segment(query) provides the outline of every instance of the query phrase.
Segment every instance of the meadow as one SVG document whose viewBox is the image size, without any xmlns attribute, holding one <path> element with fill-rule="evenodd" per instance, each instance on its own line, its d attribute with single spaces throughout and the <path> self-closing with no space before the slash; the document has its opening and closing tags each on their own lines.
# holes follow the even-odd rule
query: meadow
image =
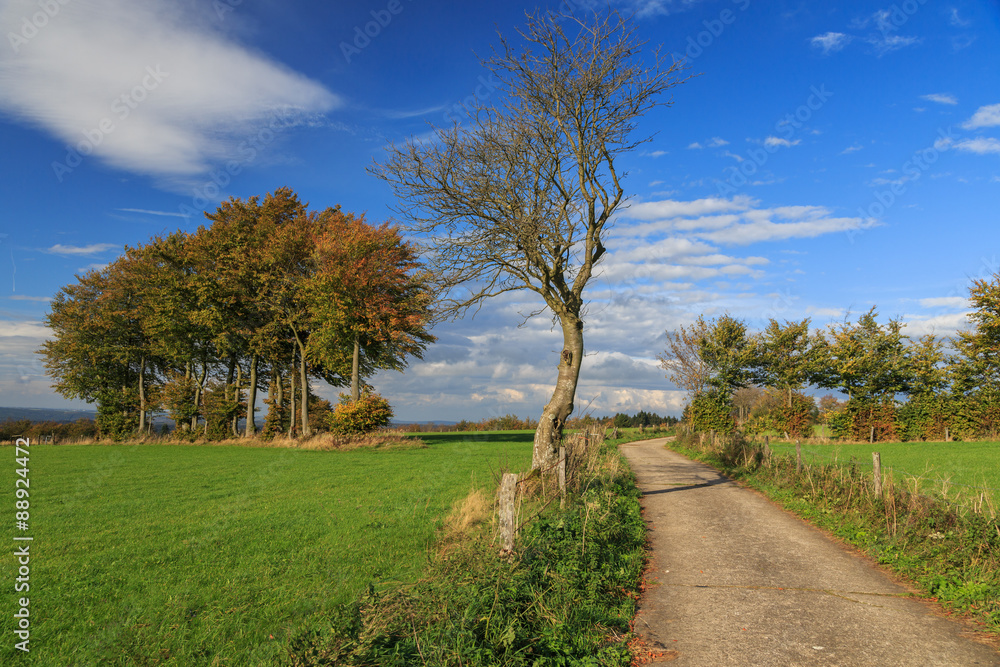
<svg viewBox="0 0 1000 667">
<path fill-rule="evenodd" d="M 367 590 L 386 589 L 420 577 L 447 513 L 474 487 L 493 490 L 499 469 L 526 469 L 530 463 L 532 432 L 420 434 L 426 449 L 319 451 L 219 446 L 126 445 L 60 446 L 34 445 L 30 448 L 30 529 L 23 535 L 31 535 L 30 593 L 13 593 L 17 562 L 9 554 L 0 561 L 0 579 L 3 583 L 0 662 L 45 665 L 100 665 L 275 664 L 298 638 L 329 626 L 329 616 Z M 31 652 L 27 657 L 14 650 L 14 605 L 21 596 L 30 596 Z M 14 448 L 5 449 L 8 463 L 0 469 L 0 484 L 10 492 L 7 544 L 14 532 Z"/>
<path fill-rule="evenodd" d="M 845 464 L 853 458 L 860 467 L 872 468 L 872 452 L 879 452 L 883 468 L 890 468 L 896 479 L 908 483 L 912 489 L 913 480 L 917 480 L 921 490 L 941 494 L 950 499 L 967 498 L 985 488 L 991 491 L 994 503 L 1000 509 L 1000 442 L 886 442 L 888 443 L 854 444 L 802 445 L 803 460 L 812 463 L 823 464 L 837 461 Z M 777 452 L 795 454 L 795 445 L 788 443 L 772 443 L 772 449 Z"/>
</svg>

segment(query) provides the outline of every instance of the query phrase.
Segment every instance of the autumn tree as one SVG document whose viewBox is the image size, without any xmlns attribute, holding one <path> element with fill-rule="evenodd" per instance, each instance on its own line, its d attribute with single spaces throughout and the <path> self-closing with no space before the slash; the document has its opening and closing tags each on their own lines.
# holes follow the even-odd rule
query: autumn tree
<svg viewBox="0 0 1000 667">
<path fill-rule="evenodd" d="M 430 318 L 431 295 L 415 248 L 404 241 L 397 228 L 385 224 L 378 226 L 369 225 L 362 216 L 346 215 L 338 209 L 329 209 L 322 214 L 314 232 L 315 272 L 303 289 L 313 323 L 309 349 L 310 358 L 341 375 L 351 377 L 351 399 L 359 401 L 361 379 L 381 369 L 404 370 L 407 356 L 421 358 L 426 345 L 436 339 L 426 331 Z"/>
<path fill-rule="evenodd" d="M 587 23 L 576 17 L 537 13 L 528 16 L 521 49 L 505 39 L 483 64 L 497 84 L 496 94 L 476 103 L 471 124 L 437 130 L 435 139 L 390 146 L 388 156 L 373 172 L 390 184 L 401 203 L 397 210 L 408 228 L 427 248 L 443 298 L 440 316 L 455 317 L 502 293 L 528 289 L 540 295 L 543 306 L 535 315 L 548 310 L 561 328 L 563 340 L 555 389 L 543 411 L 534 440 L 532 469 L 549 465 L 555 458 L 564 423 L 571 414 L 584 351 L 584 291 L 605 251 L 604 243 L 610 218 L 626 199 L 618 157 L 645 141 L 632 138 L 640 117 L 662 101 L 661 94 L 678 83 L 679 62 L 666 65 L 658 55 L 650 65 L 643 61 L 633 27 L 615 12 Z"/>
</svg>

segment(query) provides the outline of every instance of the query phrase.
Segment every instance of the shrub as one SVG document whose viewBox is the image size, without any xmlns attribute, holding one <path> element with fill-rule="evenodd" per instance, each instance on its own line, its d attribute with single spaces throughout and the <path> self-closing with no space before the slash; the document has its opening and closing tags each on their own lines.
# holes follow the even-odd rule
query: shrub
<svg viewBox="0 0 1000 667">
<path fill-rule="evenodd" d="M 376 394 L 369 394 L 365 393 L 356 401 L 352 401 L 345 395 L 341 393 L 341 401 L 330 415 L 329 426 L 331 432 L 344 435 L 366 433 L 387 426 L 393 417 L 393 413 L 388 401 Z"/>
</svg>

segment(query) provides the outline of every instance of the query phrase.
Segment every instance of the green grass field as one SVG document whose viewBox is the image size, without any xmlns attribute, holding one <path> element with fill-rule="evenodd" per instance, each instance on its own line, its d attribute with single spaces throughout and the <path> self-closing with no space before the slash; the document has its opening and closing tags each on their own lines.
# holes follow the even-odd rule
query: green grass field
<svg viewBox="0 0 1000 667">
<path fill-rule="evenodd" d="M 803 459 L 808 462 L 825 463 L 835 459 L 847 463 L 853 456 L 861 466 L 872 467 L 872 451 L 879 452 L 883 467 L 891 467 L 897 479 L 917 476 L 923 489 L 941 492 L 946 487 L 951 498 L 956 492 L 968 493 L 983 487 L 991 489 L 993 497 L 1000 509 L 1000 442 L 917 442 L 905 443 L 802 445 Z M 795 444 L 775 443 L 771 445 L 776 452 L 795 454 Z M 943 481 L 947 481 L 947 487 L 941 486 Z"/>
<path fill-rule="evenodd" d="M 274 664 L 291 639 L 311 629 L 325 628 L 328 614 L 372 585 L 378 588 L 419 577 L 443 517 L 473 486 L 493 487 L 493 469 L 525 469 L 530 462 L 532 432 L 422 434 L 428 449 L 321 452 L 282 449 L 194 446 L 31 446 L 30 451 L 30 530 L 14 531 L 15 449 L 1 448 L 5 461 L 0 474 L 9 501 L 4 556 L 0 559 L 1 619 L 0 664 L 71 665 L 240 665 Z M 31 535 L 30 592 L 13 593 L 17 568 L 12 535 Z M 13 649 L 16 600 L 30 596 L 31 654 L 26 656 Z"/>
</svg>

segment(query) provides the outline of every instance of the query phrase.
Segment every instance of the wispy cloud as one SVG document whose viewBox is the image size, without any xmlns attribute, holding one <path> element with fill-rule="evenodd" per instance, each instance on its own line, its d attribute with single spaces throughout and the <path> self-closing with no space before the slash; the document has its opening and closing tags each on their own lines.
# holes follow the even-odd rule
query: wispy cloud
<svg viewBox="0 0 1000 667">
<path fill-rule="evenodd" d="M 0 109 L 48 132 L 71 147 L 89 141 L 94 155 L 108 164 L 127 171 L 171 177 L 197 175 L 221 160 L 233 158 L 239 141 L 280 117 L 283 126 L 298 124 L 338 106 L 341 100 L 325 87 L 256 51 L 237 43 L 211 27 L 193 3 L 171 3 L 152 0 L 91 0 L 84 2 L 59 3 L 59 14 L 18 49 L 0 49 Z M 0 9 L 0 34 L 20 32 L 22 18 L 40 11 L 34 0 L 11 0 Z"/>
<path fill-rule="evenodd" d="M 977 137 L 977 138 L 960 141 L 954 144 L 954 147 L 965 152 L 970 152 L 978 154 L 990 154 L 995 153 L 1000 154 L 1000 140 L 990 137 Z"/>
<path fill-rule="evenodd" d="M 105 243 L 99 243 L 85 246 L 77 246 L 57 244 L 50 247 L 45 252 L 52 254 L 71 256 L 82 256 L 98 254 L 114 248 L 120 248 L 121 246 L 117 244 Z"/>
<path fill-rule="evenodd" d="M 708 142 L 708 146 L 712 148 L 724 146 L 731 143 L 725 140 L 720 137 L 714 137 Z"/>
<path fill-rule="evenodd" d="M 969 120 L 962 124 L 962 127 L 966 129 L 974 129 L 986 127 L 1000 126 L 1000 104 L 994 104 L 980 107 Z"/>
<path fill-rule="evenodd" d="M 77 273 L 86 273 L 90 271 L 101 271 L 109 265 L 106 263 L 92 263 L 88 265 L 77 269 Z"/>
<path fill-rule="evenodd" d="M 705 147 L 701 144 L 702 143 L 697 142 L 693 142 L 687 146 L 688 149 L 701 149 Z"/>
<path fill-rule="evenodd" d="M 941 104 L 950 105 L 958 105 L 958 100 L 954 95 L 945 93 L 936 93 L 932 94 L 928 94 L 920 96 L 921 99 Z"/>
<path fill-rule="evenodd" d="M 690 201 L 663 200 L 659 201 L 634 204 L 628 208 L 625 213 L 626 217 L 639 220 L 647 220 L 668 219 L 678 217 L 689 217 L 746 210 L 755 205 L 755 200 L 742 194 L 731 199 L 712 197 Z"/>
<path fill-rule="evenodd" d="M 863 146 L 859 144 L 854 144 L 844 149 L 840 154 L 849 154 L 863 149 Z"/>
<path fill-rule="evenodd" d="M 880 57 L 894 51 L 919 43 L 919 38 L 911 36 L 880 34 L 882 35 L 872 35 L 866 41 L 873 46 Z"/>
<path fill-rule="evenodd" d="M 786 139 L 773 136 L 768 136 L 764 141 L 764 145 L 770 147 L 789 147 L 797 145 L 801 143 L 800 138 L 793 141 Z"/>
<path fill-rule="evenodd" d="M 165 211 L 160 211 L 143 209 L 129 208 L 119 208 L 118 211 L 134 213 L 157 216 L 162 216 L 186 218 L 188 216 L 182 213 Z"/>
<path fill-rule="evenodd" d="M 953 296 L 951 297 L 938 297 L 919 299 L 920 306 L 927 308 L 936 308 L 941 307 L 963 309 L 969 309 L 969 300 L 964 297 Z"/>
<path fill-rule="evenodd" d="M 827 54 L 841 50 L 851 41 L 852 37 L 846 34 L 838 32 L 829 32 L 811 38 L 810 43 L 815 47 L 821 49 L 824 54 Z"/>
<path fill-rule="evenodd" d="M 34 296 L 22 295 L 18 294 L 14 294 L 6 297 L 7 299 L 17 301 L 44 302 L 50 302 L 53 297 Z"/>
</svg>

